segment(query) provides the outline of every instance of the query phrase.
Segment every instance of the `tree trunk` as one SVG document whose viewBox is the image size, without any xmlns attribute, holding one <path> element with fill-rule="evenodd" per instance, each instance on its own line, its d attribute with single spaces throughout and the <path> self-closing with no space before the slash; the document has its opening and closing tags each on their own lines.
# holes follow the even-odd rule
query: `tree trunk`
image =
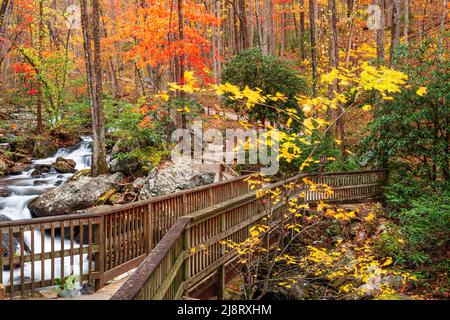
<svg viewBox="0 0 450 320">
<path fill-rule="evenodd" d="M 242 47 L 241 45 L 242 50 L 246 50 L 250 47 L 249 34 L 248 24 L 245 0 L 238 0 L 239 10 L 240 29 L 241 39 Z"/>
<path fill-rule="evenodd" d="M 352 13 L 354 4 L 354 0 L 347 0 L 347 17 L 350 17 Z"/>
<path fill-rule="evenodd" d="M 268 1 L 270 0 L 264 0 L 263 3 L 263 13 L 262 32 L 262 36 L 263 36 L 261 44 L 262 51 L 263 55 L 267 55 L 269 51 L 269 46 L 268 42 L 269 38 L 268 33 L 269 33 L 268 14 L 269 9 L 268 6 Z"/>
<path fill-rule="evenodd" d="M 380 9 L 380 25 L 378 29 L 376 31 L 377 53 L 377 58 L 379 62 L 379 63 L 384 64 L 385 58 L 385 0 L 379 0 Z"/>
<path fill-rule="evenodd" d="M 303 62 L 306 58 L 305 43 L 305 5 L 304 1 L 306 0 L 300 0 L 301 11 L 300 12 L 300 44 L 301 58 Z"/>
<path fill-rule="evenodd" d="M 400 31 L 400 0 L 394 0 L 393 3 L 392 13 L 391 34 L 391 42 L 390 51 L 389 64 L 392 65 L 394 57 L 395 51 L 399 43 Z"/>
<path fill-rule="evenodd" d="M 262 48 L 263 38 L 263 33 L 261 19 L 261 11 L 259 3 L 259 0 L 255 0 L 255 9 L 256 25 L 258 33 L 258 43 L 261 48 Z"/>
<path fill-rule="evenodd" d="M 317 96 L 317 56 L 316 39 L 315 22 L 316 24 L 315 17 L 315 0 L 309 0 L 309 6 L 310 24 L 311 46 L 311 55 L 312 77 L 312 96 L 315 97 Z"/>
<path fill-rule="evenodd" d="M 9 2 L 9 0 L 3 0 L 0 9 L 0 35 L 3 30 L 3 25 L 6 12 Z"/>
<path fill-rule="evenodd" d="M 94 177 L 108 172 L 108 168 L 106 160 L 105 139 L 103 97 L 101 59 L 100 32 L 100 7 L 99 0 L 91 0 L 92 12 L 92 26 L 90 25 L 87 4 L 87 0 L 80 0 L 81 17 L 83 38 L 88 89 L 90 99 L 92 123 L 93 137 L 93 151 L 91 173 Z M 94 44 L 94 51 L 92 54 L 91 44 L 92 40 Z"/>
<path fill-rule="evenodd" d="M 404 42 L 407 44 L 409 40 L 408 38 L 409 26 L 409 10 L 410 4 L 409 0 L 405 0 L 404 17 L 404 29 L 403 33 L 404 37 Z"/>
<path fill-rule="evenodd" d="M 184 40 L 184 32 L 183 9 L 183 0 L 179 0 L 177 1 L 178 21 L 178 27 L 179 39 L 182 44 Z M 185 55 L 182 51 L 179 57 L 179 77 L 178 81 L 180 85 L 184 84 L 185 59 Z M 185 129 L 187 128 L 187 124 L 186 115 L 184 111 L 182 111 L 181 116 L 181 126 L 184 130 Z M 182 90 L 180 93 L 179 91 L 179 96 L 182 101 L 183 105 L 184 103 L 185 94 Z"/>
<path fill-rule="evenodd" d="M 439 54 L 438 54 L 440 61 L 442 58 L 442 54 L 444 49 L 443 45 L 445 34 L 445 26 L 447 14 L 447 0 L 442 0 L 442 11 L 443 9 L 442 16 L 440 26 L 439 48 Z"/>
<path fill-rule="evenodd" d="M 38 31 L 38 58 L 42 66 L 43 60 L 42 54 L 43 48 L 44 32 L 43 9 L 43 4 L 44 0 L 39 0 L 38 7 L 39 14 Z M 43 122 L 42 115 L 43 103 L 42 86 L 40 83 L 38 89 L 37 101 L 36 118 L 37 124 L 36 131 L 41 134 L 43 130 Z"/>
</svg>

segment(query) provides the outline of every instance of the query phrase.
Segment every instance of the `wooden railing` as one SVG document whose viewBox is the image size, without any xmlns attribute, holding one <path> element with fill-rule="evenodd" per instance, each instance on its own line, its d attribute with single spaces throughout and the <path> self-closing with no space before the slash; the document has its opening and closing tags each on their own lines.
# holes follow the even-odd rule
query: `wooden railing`
<svg viewBox="0 0 450 320">
<path fill-rule="evenodd" d="M 254 225 L 260 223 L 266 213 L 260 200 L 256 196 L 256 192 L 251 192 L 198 211 L 179 219 L 150 253 L 150 254 L 111 299 L 116 300 L 147 299 L 179 299 L 190 294 L 197 286 L 213 275 L 217 275 L 217 282 L 223 286 L 225 279 L 225 265 L 233 260 L 233 253 L 226 253 L 224 246 L 220 245 L 220 241 L 230 239 L 236 242 L 244 241 L 248 236 L 248 230 Z M 285 183 L 289 183 L 295 181 L 300 183 L 298 191 L 305 191 L 304 202 L 315 202 L 321 200 L 326 200 L 330 202 L 356 202 L 381 198 L 387 177 L 387 170 L 375 170 L 372 171 L 317 174 L 309 174 L 292 178 L 284 182 L 279 182 L 267 187 L 272 189 L 280 187 Z M 325 184 L 333 187 L 334 191 L 333 195 L 309 190 L 307 184 L 301 184 L 303 178 L 307 178 L 313 182 Z M 281 214 L 283 207 L 280 203 L 273 213 L 275 217 Z M 202 245 L 202 250 L 191 250 Z"/>
<path fill-rule="evenodd" d="M 0 256 L 0 284 L 4 283 L 7 294 L 11 298 L 18 294 L 22 296 L 39 288 L 54 285 L 56 279 L 73 273 L 79 277 L 80 284 L 87 281 L 98 289 L 106 282 L 138 266 L 167 233 L 180 217 L 222 202 L 248 193 L 249 188 L 244 176 L 239 178 L 147 200 L 87 213 L 4 222 L 0 222 L 0 250 L 6 246 Z"/>
</svg>

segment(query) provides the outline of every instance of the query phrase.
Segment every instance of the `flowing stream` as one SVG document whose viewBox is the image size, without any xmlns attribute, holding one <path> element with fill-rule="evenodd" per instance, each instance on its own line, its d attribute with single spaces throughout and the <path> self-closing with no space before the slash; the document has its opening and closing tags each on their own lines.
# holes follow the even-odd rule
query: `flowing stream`
<svg viewBox="0 0 450 320">
<path fill-rule="evenodd" d="M 79 170 L 90 168 L 91 164 L 92 146 L 91 148 L 92 140 L 90 137 L 81 137 L 82 141 L 73 147 L 60 149 L 51 157 L 43 159 L 33 160 L 31 169 L 23 172 L 19 175 L 12 175 L 0 178 L 0 189 L 6 190 L 12 193 L 10 197 L 0 198 L 0 214 L 14 220 L 27 219 L 32 218 L 31 214 L 27 206 L 31 201 L 40 195 L 57 187 L 67 182 L 67 181 L 73 174 L 61 174 L 57 172 L 52 168 L 49 173 L 44 173 L 42 177 L 38 178 L 30 176 L 36 165 L 51 165 L 59 157 L 76 161 L 76 169 Z M 74 257 L 74 265 L 70 266 L 70 259 L 65 259 L 64 275 L 68 275 L 73 271 L 74 274 L 79 274 L 79 257 Z M 35 281 L 39 281 L 41 272 L 41 263 L 39 261 L 35 263 Z M 51 261 L 45 260 L 45 278 L 50 280 Z M 10 271 L 3 270 L 3 284 L 8 285 L 10 282 Z M 45 236 L 44 250 L 48 252 L 51 245 L 51 237 Z M 60 275 L 60 266 L 59 259 L 55 259 L 55 276 Z M 24 236 L 26 245 L 31 248 L 30 241 L 31 236 L 29 230 Z M 25 268 L 25 276 L 28 277 L 31 273 L 31 263 L 26 263 Z M 43 252 L 39 241 L 35 241 L 35 253 Z M 55 251 L 61 248 L 60 240 L 55 239 L 54 246 Z M 20 275 L 20 269 L 14 270 L 14 284 Z M 40 239 L 41 236 L 39 231 L 35 231 L 35 239 Z M 87 259 L 83 259 L 83 268 L 87 268 Z M 65 248 L 70 247 L 70 241 L 66 240 Z"/>
</svg>

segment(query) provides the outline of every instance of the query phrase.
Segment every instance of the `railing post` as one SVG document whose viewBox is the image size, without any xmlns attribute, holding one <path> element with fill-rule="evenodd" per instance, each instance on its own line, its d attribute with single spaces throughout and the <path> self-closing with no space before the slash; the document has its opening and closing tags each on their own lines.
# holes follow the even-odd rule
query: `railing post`
<svg viewBox="0 0 450 320">
<path fill-rule="evenodd" d="M 217 289 L 216 287 L 217 293 L 217 299 L 220 300 L 224 300 L 225 298 L 225 285 L 226 281 L 225 276 L 225 264 L 222 264 L 218 267 L 217 274 L 218 279 L 217 284 Z"/>
<path fill-rule="evenodd" d="M 212 187 L 211 187 L 207 190 L 209 190 L 208 192 L 208 196 L 209 206 L 212 206 L 214 204 L 213 201 L 213 194 Z"/>
<path fill-rule="evenodd" d="M 153 248 L 153 233 L 154 235 L 153 228 L 154 225 L 153 220 L 154 216 L 153 215 L 153 207 L 152 203 L 149 203 L 147 207 L 147 228 L 146 226 L 147 234 L 145 235 L 146 239 L 146 255 L 150 254 L 150 253 Z"/>
<path fill-rule="evenodd" d="M 190 231 L 191 233 L 191 227 L 190 229 L 188 225 L 184 230 L 183 235 L 183 245 L 182 247 L 185 254 L 185 258 L 183 264 L 183 278 L 184 282 L 189 281 L 187 280 L 191 278 L 190 259 L 189 255 L 191 247 L 190 246 L 191 237 Z"/>
<path fill-rule="evenodd" d="M 187 194 L 185 193 L 184 192 L 182 196 L 183 204 L 182 208 L 183 210 L 183 215 L 187 215 L 188 214 L 187 203 Z"/>
<path fill-rule="evenodd" d="M 104 233 L 105 225 L 105 219 L 104 215 L 101 215 L 97 224 L 94 225 L 94 239 L 95 239 L 94 243 L 98 245 L 99 250 L 95 253 L 94 260 L 95 266 L 95 270 L 98 274 L 97 278 L 94 286 L 96 291 L 104 287 L 104 278 L 105 244 L 105 231 Z"/>
<path fill-rule="evenodd" d="M 217 277 L 218 277 L 216 285 L 216 292 L 218 300 L 224 300 L 225 287 L 226 283 L 225 274 L 225 262 L 219 266 L 217 270 Z M 220 227 L 221 233 L 225 232 L 226 230 L 226 214 L 222 213 L 220 218 Z M 225 246 L 221 245 L 220 249 L 221 253 L 221 258 L 225 256 Z"/>
</svg>

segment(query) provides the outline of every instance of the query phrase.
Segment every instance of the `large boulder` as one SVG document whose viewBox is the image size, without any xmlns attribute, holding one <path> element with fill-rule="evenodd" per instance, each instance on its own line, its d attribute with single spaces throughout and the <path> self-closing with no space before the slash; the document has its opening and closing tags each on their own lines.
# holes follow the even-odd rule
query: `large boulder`
<svg viewBox="0 0 450 320">
<path fill-rule="evenodd" d="M 110 194 L 112 190 L 117 190 L 119 182 L 124 179 L 122 174 L 118 173 L 111 175 L 102 175 L 95 178 L 87 177 L 82 177 L 78 180 L 69 182 L 62 186 L 52 190 L 40 196 L 31 202 L 28 206 L 33 216 L 38 217 L 55 216 L 73 213 L 75 211 L 89 208 L 96 205 L 101 198 L 106 194 Z"/>
<path fill-rule="evenodd" d="M 192 164 L 190 159 L 179 159 L 176 163 L 162 170 L 153 170 L 146 179 L 139 194 L 139 200 L 145 200 L 154 197 L 169 194 L 180 191 L 194 188 L 196 187 L 213 183 L 215 179 L 215 172 L 204 168 L 204 166 Z"/>
<path fill-rule="evenodd" d="M 76 162 L 70 159 L 65 159 L 61 157 L 56 158 L 56 162 L 52 164 L 56 171 L 60 173 L 75 173 L 76 171 L 75 166 L 76 168 Z"/>
</svg>

